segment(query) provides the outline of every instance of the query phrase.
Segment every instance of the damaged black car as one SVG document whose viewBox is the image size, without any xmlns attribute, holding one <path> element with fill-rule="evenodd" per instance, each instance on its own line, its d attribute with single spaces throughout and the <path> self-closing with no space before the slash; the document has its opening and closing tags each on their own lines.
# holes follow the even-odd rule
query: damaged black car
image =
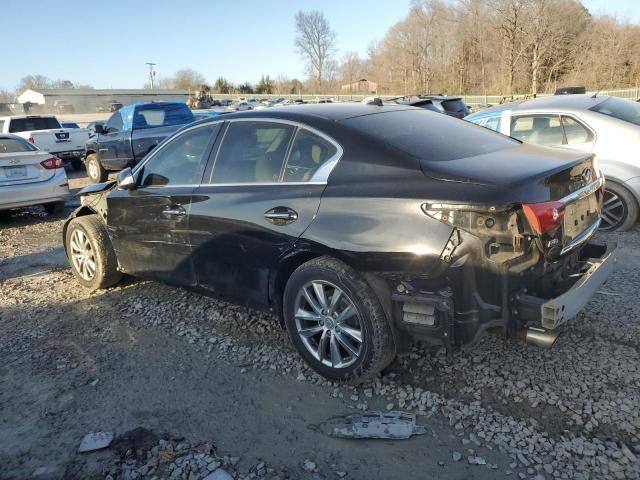
<svg viewBox="0 0 640 480">
<path fill-rule="evenodd" d="M 275 310 L 303 359 L 321 375 L 336 381 L 360 381 L 376 375 L 415 339 L 440 344 L 452 351 L 472 345 L 487 331 L 551 346 L 561 326 L 586 304 L 610 273 L 615 262 L 615 247 L 592 239 L 599 225 L 605 181 L 592 155 L 533 146 L 461 121 L 414 107 L 324 104 L 296 106 L 230 114 L 193 123 L 168 138 L 133 169 L 122 170 L 115 181 L 92 186 L 80 192 L 82 202 L 63 227 L 64 246 L 75 276 L 88 289 L 112 287 L 126 274 L 152 279 L 248 305 Z"/>
</svg>

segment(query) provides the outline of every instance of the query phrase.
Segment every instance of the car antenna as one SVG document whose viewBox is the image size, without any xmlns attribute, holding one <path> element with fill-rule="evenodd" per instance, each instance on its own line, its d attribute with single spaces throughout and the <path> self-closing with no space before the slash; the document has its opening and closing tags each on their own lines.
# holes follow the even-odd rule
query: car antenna
<svg viewBox="0 0 640 480">
<path fill-rule="evenodd" d="M 597 90 L 591 98 L 596 99 L 594 98 L 598 98 L 597 97 L 600 92 L 600 90 L 598 90 L 598 92 Z"/>
</svg>

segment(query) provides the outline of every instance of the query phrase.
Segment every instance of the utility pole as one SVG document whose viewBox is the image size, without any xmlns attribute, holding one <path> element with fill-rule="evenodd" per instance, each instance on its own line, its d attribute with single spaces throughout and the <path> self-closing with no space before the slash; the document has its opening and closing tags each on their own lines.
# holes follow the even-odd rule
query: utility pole
<svg viewBox="0 0 640 480">
<path fill-rule="evenodd" d="M 154 68 L 156 64 L 151 62 L 146 62 L 146 64 L 149 68 L 149 74 L 150 88 L 153 89 L 154 87 L 154 80 L 156 76 L 156 73 Z"/>
</svg>

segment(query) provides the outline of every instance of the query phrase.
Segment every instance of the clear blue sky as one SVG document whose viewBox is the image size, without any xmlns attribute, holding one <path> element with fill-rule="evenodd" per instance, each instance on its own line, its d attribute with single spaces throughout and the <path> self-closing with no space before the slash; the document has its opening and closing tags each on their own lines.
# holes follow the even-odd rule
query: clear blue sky
<svg viewBox="0 0 640 480">
<path fill-rule="evenodd" d="M 14 1 L 2 2 L 2 33 L 5 40 L 0 71 L 0 88 L 13 89 L 23 75 L 40 73 L 54 79 L 67 79 L 77 83 L 87 83 L 99 88 L 140 88 L 146 80 L 146 61 L 156 62 L 159 76 L 169 76 L 180 68 L 189 67 L 202 72 L 210 83 L 222 74 L 232 82 L 257 81 L 262 73 L 276 77 L 280 73 L 293 77 L 303 77 L 304 65 L 294 49 L 294 16 L 298 10 L 322 10 L 337 33 L 337 42 L 341 52 L 354 49 L 364 56 L 370 41 L 381 39 L 389 27 L 406 15 L 410 4 L 409 0 L 182 0 L 111 0 L 104 2 L 60 0 Z M 640 23 L 639 0 L 583 0 L 584 4 L 594 13 L 610 13 Z"/>
</svg>

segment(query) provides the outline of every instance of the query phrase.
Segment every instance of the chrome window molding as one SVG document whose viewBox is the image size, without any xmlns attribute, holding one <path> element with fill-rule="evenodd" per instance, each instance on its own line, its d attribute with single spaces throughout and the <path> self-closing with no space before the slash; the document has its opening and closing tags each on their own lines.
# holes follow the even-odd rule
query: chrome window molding
<svg viewBox="0 0 640 480">
<path fill-rule="evenodd" d="M 258 183 L 254 182 L 230 183 L 222 184 L 212 183 L 216 165 L 220 149 L 219 147 L 216 153 L 210 178 L 208 183 L 202 183 L 203 186 L 220 185 L 245 185 L 294 184 L 326 184 L 329 176 L 341 158 L 344 152 L 342 146 L 331 137 L 316 129 L 300 122 L 293 121 L 285 119 L 271 118 L 253 118 L 249 117 L 226 120 L 229 125 L 224 133 L 220 143 L 220 146 L 224 145 L 225 138 L 229 128 L 233 123 L 248 122 L 278 123 L 292 126 L 298 129 L 303 129 L 320 137 L 331 144 L 336 148 L 336 153 L 324 162 L 307 182 L 285 182 L 283 181 Z M 284 169 L 289 160 L 291 150 L 289 147 L 283 166 Z M 298 132 L 294 131 L 291 141 L 293 143 Z"/>
</svg>

